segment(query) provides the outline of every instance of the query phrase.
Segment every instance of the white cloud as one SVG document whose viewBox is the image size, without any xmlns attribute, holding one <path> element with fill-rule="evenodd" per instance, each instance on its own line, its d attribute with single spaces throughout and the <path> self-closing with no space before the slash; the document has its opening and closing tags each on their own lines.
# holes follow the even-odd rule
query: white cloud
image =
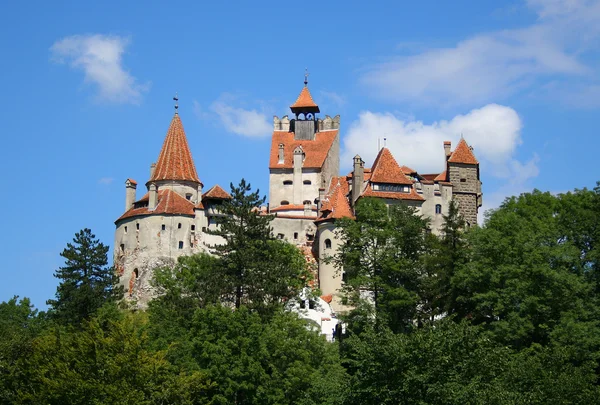
<svg viewBox="0 0 600 405">
<path fill-rule="evenodd" d="M 98 180 L 99 185 L 100 184 L 105 185 L 109 185 L 113 183 L 114 179 L 115 178 L 107 177 L 103 177 Z"/>
<path fill-rule="evenodd" d="M 447 140 L 452 141 L 452 150 L 456 146 L 462 135 L 472 148 L 481 165 L 481 171 L 484 175 L 493 177 L 500 186 L 488 196 L 484 194 L 484 210 L 498 207 L 507 195 L 517 194 L 528 189 L 528 181 L 539 174 L 538 163 L 540 158 L 535 154 L 527 162 L 522 162 L 515 158 L 517 149 L 521 142 L 521 133 L 522 123 L 517 113 L 511 108 L 495 104 L 489 104 L 481 108 L 471 110 L 468 114 L 454 116 L 451 120 L 444 120 L 428 124 L 412 119 L 402 119 L 391 113 L 362 112 L 357 120 L 351 124 L 348 132 L 344 139 L 344 151 L 342 155 L 342 166 L 349 170 L 354 155 L 359 154 L 363 159 L 367 167 L 371 166 L 377 153 L 378 139 L 382 145 L 385 137 L 387 145 L 400 165 L 406 165 L 422 173 L 439 173 L 445 169 L 443 142 Z"/>
<path fill-rule="evenodd" d="M 144 92 L 150 88 L 148 84 L 140 85 L 135 78 L 123 67 L 122 57 L 129 42 L 127 38 L 97 34 L 93 35 L 77 35 L 66 37 L 55 42 L 50 49 L 53 60 L 59 63 L 68 63 L 72 68 L 83 70 L 86 82 L 95 84 L 99 90 L 98 98 L 106 101 L 120 103 L 139 103 Z"/>
<path fill-rule="evenodd" d="M 538 12 L 539 19 L 536 23 L 525 28 L 478 34 L 459 42 L 453 47 L 428 49 L 412 55 L 400 55 L 383 63 L 368 67 L 360 80 L 375 95 L 395 101 L 410 101 L 418 103 L 447 105 L 480 103 L 507 96 L 521 90 L 534 88 L 541 82 L 548 80 L 576 78 L 591 82 L 595 80 L 593 67 L 586 64 L 582 55 L 596 48 L 600 30 L 600 3 L 596 1 L 556 0 L 531 0 L 528 5 Z"/>
<path fill-rule="evenodd" d="M 194 101 L 194 111 L 196 116 L 203 120 L 208 120 L 216 117 L 228 132 L 252 138 L 263 138 L 272 135 L 273 126 L 267 118 L 267 114 L 264 112 L 265 108 L 258 109 L 247 109 L 239 106 L 240 100 L 234 95 L 227 93 L 223 93 L 220 97 L 209 106 L 207 111 L 196 101 Z M 263 103 L 257 102 L 258 106 Z"/>
<path fill-rule="evenodd" d="M 342 160 L 343 165 L 349 165 L 353 155 L 359 153 L 368 165 L 373 161 L 377 152 L 378 138 L 383 144 L 383 138 L 387 138 L 387 146 L 393 153 L 399 163 L 412 167 L 422 173 L 442 171 L 444 166 L 443 141 L 448 140 L 455 146 L 462 135 L 474 149 L 476 156 L 491 174 L 500 178 L 507 178 L 512 176 L 517 166 L 512 164 L 516 147 L 521 143 L 520 131 L 522 124 L 518 114 L 511 108 L 495 104 L 489 104 L 481 108 L 475 109 L 464 115 L 458 115 L 448 121 L 444 120 L 425 125 L 422 121 L 401 119 L 391 113 L 376 113 L 368 111 L 360 113 L 359 119 L 351 124 L 347 135 L 344 139 L 345 149 Z M 528 168 L 530 173 L 534 171 L 528 166 L 522 166 Z"/>
</svg>

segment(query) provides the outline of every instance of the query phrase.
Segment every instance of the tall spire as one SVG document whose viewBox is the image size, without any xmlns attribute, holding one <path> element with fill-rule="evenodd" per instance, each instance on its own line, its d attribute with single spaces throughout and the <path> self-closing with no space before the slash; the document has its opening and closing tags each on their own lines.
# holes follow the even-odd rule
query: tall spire
<svg viewBox="0 0 600 405">
<path fill-rule="evenodd" d="M 176 109 L 165 138 L 157 163 L 150 181 L 162 181 L 167 180 L 188 181 L 202 184 L 198 177 L 182 123 L 177 111 L 178 106 L 176 102 Z M 177 96 L 173 98 L 177 103 Z"/>
</svg>

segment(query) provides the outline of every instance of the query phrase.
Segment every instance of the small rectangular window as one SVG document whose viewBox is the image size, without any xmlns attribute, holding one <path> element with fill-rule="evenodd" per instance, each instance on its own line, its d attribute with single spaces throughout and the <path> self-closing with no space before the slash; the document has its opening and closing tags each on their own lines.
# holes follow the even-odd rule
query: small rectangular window
<svg viewBox="0 0 600 405">
<path fill-rule="evenodd" d="M 166 230 L 166 225 L 164 224 L 162 224 L 161 228 L 163 231 Z"/>
<path fill-rule="evenodd" d="M 139 223 L 136 223 L 136 229 L 139 230 L 140 228 Z"/>
<path fill-rule="evenodd" d="M 126 225 L 124 228 L 124 233 L 127 233 L 128 228 Z"/>
<path fill-rule="evenodd" d="M 125 249 L 125 245 L 124 244 L 120 244 L 120 249 L 121 253 L 124 253 Z"/>
<path fill-rule="evenodd" d="M 183 249 L 184 242 L 183 241 L 179 241 L 178 247 L 179 249 Z"/>
<path fill-rule="evenodd" d="M 181 229 L 182 225 L 181 223 L 178 223 L 178 229 Z"/>
<path fill-rule="evenodd" d="M 191 230 L 194 231 L 195 231 L 195 225 L 191 225 Z"/>
<path fill-rule="evenodd" d="M 294 239 L 298 239 L 298 232 L 295 232 L 294 235 Z"/>
</svg>

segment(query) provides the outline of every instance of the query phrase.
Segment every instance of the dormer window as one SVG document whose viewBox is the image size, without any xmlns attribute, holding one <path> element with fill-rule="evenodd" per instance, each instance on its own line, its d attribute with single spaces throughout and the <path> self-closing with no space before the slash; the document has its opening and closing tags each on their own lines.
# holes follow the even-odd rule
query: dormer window
<svg viewBox="0 0 600 405">
<path fill-rule="evenodd" d="M 192 196 L 192 194 L 190 193 L 186 193 L 185 197 L 187 200 L 191 200 Z"/>
<path fill-rule="evenodd" d="M 284 162 L 284 144 L 282 143 L 283 144 L 279 144 L 278 155 L 278 162 L 279 164 L 283 164 Z"/>
</svg>

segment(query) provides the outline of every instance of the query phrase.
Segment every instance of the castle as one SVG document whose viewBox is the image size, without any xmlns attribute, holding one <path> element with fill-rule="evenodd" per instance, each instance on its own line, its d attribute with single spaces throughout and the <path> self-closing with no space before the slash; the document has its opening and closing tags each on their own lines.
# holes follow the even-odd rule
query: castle
<svg viewBox="0 0 600 405">
<path fill-rule="evenodd" d="M 365 197 L 381 198 L 389 205 L 403 203 L 414 207 L 419 215 L 429 218 L 432 232 L 439 233 L 451 201 L 455 200 L 468 226 L 476 224 L 478 210 L 482 203 L 479 163 L 465 140 L 461 139 L 453 151 L 450 142 L 444 142 L 440 159 L 445 159 L 445 171 L 433 174 L 420 174 L 416 170 L 398 164 L 388 148 L 381 148 L 371 168 L 367 168 L 360 156 L 354 156 L 352 172 L 340 176 L 340 116 L 319 118 L 320 109 L 313 99 L 305 78 L 304 87 L 290 108 L 294 117 L 274 117 L 269 166 L 269 204 L 260 212 L 274 216 L 272 223 L 275 236 L 300 247 L 309 260 L 317 261 L 317 281 L 324 298 L 334 310 L 344 310 L 337 294 L 342 284 L 343 272 L 325 259 L 336 251 L 340 241 L 336 234 L 336 219 L 353 216 L 354 207 L 359 199 Z M 116 221 L 114 264 L 122 285 L 143 306 L 153 297 L 150 282 L 153 268 L 173 263 L 179 256 L 208 251 L 208 246 L 220 243 L 219 237 L 205 232 L 217 226 L 218 205 L 231 196 L 217 184 L 205 192 L 196 170 L 176 104 L 175 114 L 172 119 L 156 164 L 152 163 L 144 197 L 136 201 L 137 182 L 127 178 L 125 212 Z"/>
</svg>

